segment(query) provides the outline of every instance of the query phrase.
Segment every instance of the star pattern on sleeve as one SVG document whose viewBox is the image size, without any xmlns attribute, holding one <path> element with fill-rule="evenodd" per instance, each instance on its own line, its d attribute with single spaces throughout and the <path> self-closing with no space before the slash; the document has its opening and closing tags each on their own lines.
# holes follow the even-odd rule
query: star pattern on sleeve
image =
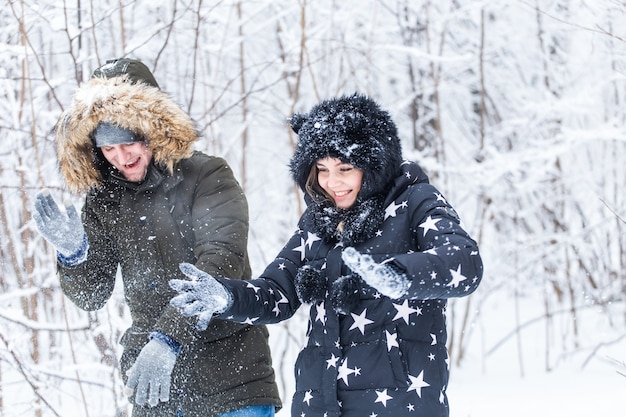
<svg viewBox="0 0 626 417">
<path fill-rule="evenodd" d="M 300 252 L 300 261 L 304 261 L 305 257 L 305 253 L 306 245 L 305 241 L 302 237 L 300 246 L 294 248 L 293 251 Z"/>
<path fill-rule="evenodd" d="M 260 289 L 261 288 L 254 285 L 250 282 L 247 283 L 247 288 L 253 289 L 256 295 L 258 292 Z"/>
<path fill-rule="evenodd" d="M 466 280 L 468 278 L 464 276 L 463 276 L 461 272 L 461 265 L 459 264 L 458 268 L 455 270 L 449 270 L 452 276 L 452 277 L 451 281 L 445 286 L 452 287 L 458 287 L 461 282 Z"/>
<path fill-rule="evenodd" d="M 289 304 L 289 301 L 286 296 L 279 291 L 280 297 L 280 299 L 279 300 L 275 302 L 275 305 L 272 311 L 276 314 L 277 318 L 279 316 L 280 312 L 280 304 Z"/>
<path fill-rule="evenodd" d="M 253 325 L 255 324 L 253 323 L 259 319 L 260 318 L 256 317 L 251 317 L 253 318 L 247 317 L 246 320 L 243 321 L 244 324 Z"/>
<path fill-rule="evenodd" d="M 423 236 L 427 236 L 426 235 L 429 230 L 437 231 L 439 230 L 436 225 L 441 219 L 439 218 L 434 219 L 429 215 L 425 221 L 419 225 L 419 227 L 424 229 L 423 232 Z"/>
</svg>

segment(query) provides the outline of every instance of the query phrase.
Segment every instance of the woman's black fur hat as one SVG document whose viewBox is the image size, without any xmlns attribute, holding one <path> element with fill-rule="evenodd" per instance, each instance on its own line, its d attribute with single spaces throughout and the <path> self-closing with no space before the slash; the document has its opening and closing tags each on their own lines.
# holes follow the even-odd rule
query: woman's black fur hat
<svg viewBox="0 0 626 417">
<path fill-rule="evenodd" d="M 322 101 L 311 109 L 307 114 L 294 114 L 290 119 L 290 124 L 293 130 L 299 137 L 295 152 L 290 162 L 290 171 L 295 182 L 303 191 L 311 168 L 319 158 L 334 157 L 363 170 L 363 181 L 359 197 L 362 201 L 385 191 L 390 182 L 399 174 L 402 161 L 402 152 L 396 126 L 388 112 L 382 110 L 376 102 L 367 96 L 356 94 Z"/>
</svg>

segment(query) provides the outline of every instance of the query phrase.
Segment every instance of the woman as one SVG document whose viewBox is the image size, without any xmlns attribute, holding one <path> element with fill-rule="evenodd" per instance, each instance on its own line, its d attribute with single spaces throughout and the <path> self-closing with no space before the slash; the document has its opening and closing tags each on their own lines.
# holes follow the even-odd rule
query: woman
<svg viewBox="0 0 626 417">
<path fill-rule="evenodd" d="M 181 270 L 194 281 L 172 280 L 169 284 L 180 293 L 170 302 L 188 316 L 199 315 L 199 327 L 205 327 L 214 316 L 239 322 L 276 323 L 291 317 L 302 303 L 311 304 L 306 343 L 295 364 L 296 388 L 292 404 L 292 416 L 340 416 L 344 417 L 385 416 L 441 417 L 449 414 L 446 393 L 448 374 L 445 315 L 446 298 L 467 296 L 476 289 L 482 277 L 482 263 L 476 243 L 460 226 L 458 216 L 439 191 L 429 184 L 426 176 L 417 164 L 403 160 L 396 127 L 390 116 L 368 97 L 356 94 L 320 102 L 307 115 L 295 114 L 289 122 L 300 138 L 289 166 L 294 179 L 306 194 L 307 208 L 294 235 L 259 278 L 246 282 L 212 277 L 190 265 L 181 265 Z"/>
</svg>

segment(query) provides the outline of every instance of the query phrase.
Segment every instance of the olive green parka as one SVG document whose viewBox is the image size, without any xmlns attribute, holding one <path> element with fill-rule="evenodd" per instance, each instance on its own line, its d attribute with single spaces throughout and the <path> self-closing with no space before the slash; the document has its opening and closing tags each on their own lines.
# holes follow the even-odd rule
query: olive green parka
<svg viewBox="0 0 626 417">
<path fill-rule="evenodd" d="M 194 319 L 186 319 L 168 303 L 175 293 L 167 283 L 172 278 L 185 278 L 179 269 L 180 262 L 190 262 L 213 276 L 249 279 L 251 274 L 247 257 L 248 209 L 246 199 L 227 162 L 223 159 L 194 151 L 193 146 L 198 137 L 193 121 L 168 95 L 158 88 L 120 76 L 111 78 L 92 78 L 77 90 L 71 104 L 61 116 L 55 130 L 59 168 L 67 186 L 72 192 L 87 195 L 81 212 L 88 243 L 87 259 L 75 265 L 69 265 L 59 258 L 58 269 L 62 290 L 79 308 L 92 311 L 102 308 L 111 296 L 119 270 L 132 323 L 121 339 L 124 350 L 121 360 L 122 375 L 131 366 L 152 332 L 161 332 L 182 345 L 173 371 L 170 401 L 154 408 L 134 407 L 133 416 L 210 416 L 254 405 L 281 405 L 273 371 L 266 327 L 213 320 L 205 331 L 196 330 Z M 92 134 L 99 122 L 108 122 L 130 129 L 145 139 L 154 156 L 144 181 L 135 183 L 126 182 L 93 145 Z"/>
</svg>

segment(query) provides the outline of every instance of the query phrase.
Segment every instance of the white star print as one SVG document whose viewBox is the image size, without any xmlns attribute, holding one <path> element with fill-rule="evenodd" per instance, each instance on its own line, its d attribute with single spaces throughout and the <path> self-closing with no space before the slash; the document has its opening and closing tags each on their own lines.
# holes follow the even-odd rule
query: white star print
<svg viewBox="0 0 626 417">
<path fill-rule="evenodd" d="M 447 202 L 445 198 L 444 198 L 442 194 L 438 193 L 434 193 L 437 198 L 437 199 L 435 200 L 440 201 L 446 204 L 447 204 Z"/>
<path fill-rule="evenodd" d="M 398 347 L 399 349 L 399 345 L 397 339 L 397 333 L 389 333 L 386 329 L 385 334 L 386 332 L 386 338 L 388 351 L 389 351 L 394 347 Z"/>
<path fill-rule="evenodd" d="M 278 269 L 280 270 L 284 270 L 286 267 L 287 266 L 283 263 L 281 263 L 278 265 Z"/>
<path fill-rule="evenodd" d="M 271 311 L 275 312 L 276 316 L 279 316 L 280 312 L 279 304 L 288 304 L 289 302 L 288 300 L 282 292 L 279 292 L 279 293 L 281 297 L 276 303 L 275 301 L 275 306 L 273 310 Z"/>
<path fill-rule="evenodd" d="M 260 318 L 256 317 L 252 317 L 254 318 L 247 317 L 245 321 L 242 323 L 252 325 L 254 324 L 254 321 L 256 321 Z"/>
<path fill-rule="evenodd" d="M 301 245 L 293 249 L 293 251 L 300 252 L 301 254 L 300 260 L 303 261 L 305 258 L 305 250 L 306 246 L 305 242 L 303 238 L 301 238 Z"/>
<path fill-rule="evenodd" d="M 424 222 L 419 225 L 419 227 L 424 229 L 423 232 L 423 236 L 427 236 L 426 235 L 429 230 L 438 231 L 438 229 L 436 225 L 441 219 L 439 218 L 433 219 L 432 216 L 428 216 L 428 217 Z"/>
<path fill-rule="evenodd" d="M 396 215 L 397 209 L 401 207 L 401 205 L 396 205 L 395 202 L 392 202 L 385 210 L 384 220 L 385 219 L 387 219 L 389 217 L 396 217 Z"/>
<path fill-rule="evenodd" d="M 319 321 L 323 324 L 327 323 L 326 322 L 326 313 L 325 309 L 324 302 L 322 302 L 317 305 L 316 306 L 316 317 L 315 321 Z"/>
<path fill-rule="evenodd" d="M 305 395 L 303 399 L 303 402 L 306 402 L 310 407 L 310 400 L 314 397 L 312 396 L 312 392 L 313 391 L 309 390 L 305 392 Z"/>
<path fill-rule="evenodd" d="M 408 392 L 414 389 L 420 399 L 421 397 L 421 389 L 430 386 L 430 384 L 426 383 L 423 378 L 424 371 L 422 370 L 418 376 L 419 377 L 416 377 L 409 375 L 410 381 L 411 379 L 411 384 L 407 391 Z"/>
<path fill-rule="evenodd" d="M 328 369 L 332 366 L 334 368 L 336 368 L 337 362 L 339 359 L 339 357 L 337 357 L 333 354 L 335 353 L 331 353 L 331 358 L 326 360 L 327 365 L 327 369 Z"/>
<path fill-rule="evenodd" d="M 387 393 L 387 389 L 386 389 L 382 391 L 376 391 L 377 396 L 377 400 L 376 398 L 375 403 L 379 402 L 381 403 L 386 407 L 388 399 L 389 400 L 394 398 L 390 396 Z"/>
<path fill-rule="evenodd" d="M 338 380 L 342 379 L 347 386 L 349 385 L 348 381 L 348 377 L 353 374 L 357 375 L 361 373 L 359 368 L 350 369 L 348 366 L 347 359 L 345 359 L 342 363 L 338 369 L 338 371 L 337 380 Z"/>
<path fill-rule="evenodd" d="M 310 250 L 312 246 L 312 244 L 316 241 L 322 240 L 317 235 L 313 233 L 307 232 L 308 234 L 307 239 L 305 244 Z"/>
<path fill-rule="evenodd" d="M 431 344 L 432 345 L 436 345 L 437 343 L 437 337 L 436 335 L 431 333 L 430 335 L 432 339 Z"/>
<path fill-rule="evenodd" d="M 467 277 L 463 276 L 461 273 L 461 266 L 460 263 L 456 271 L 454 270 L 450 270 L 451 276 L 452 274 L 452 280 L 445 286 L 452 287 L 458 287 L 459 283 L 467 279 Z"/>
<path fill-rule="evenodd" d="M 367 308 L 363 310 L 363 311 L 360 315 L 356 315 L 353 313 L 351 313 L 352 318 L 354 319 L 354 323 L 352 325 L 349 329 L 350 330 L 354 330 L 352 329 L 358 328 L 364 336 L 364 329 L 366 325 L 373 323 L 373 321 L 366 318 L 366 316 Z"/>
<path fill-rule="evenodd" d="M 408 300 L 405 299 L 402 304 L 393 304 L 397 311 L 397 312 L 393 320 L 394 321 L 400 318 L 404 319 L 405 323 L 409 324 L 410 315 L 414 313 L 421 316 L 421 309 L 417 308 L 416 310 L 408 305 Z"/>
<path fill-rule="evenodd" d="M 407 406 L 407 410 L 410 411 L 415 411 L 415 409 L 414 405 L 409 403 Z"/>
<path fill-rule="evenodd" d="M 255 294 L 260 290 L 260 287 L 254 286 L 252 283 L 248 282 L 247 284 L 247 288 L 250 288 L 254 290 Z"/>
</svg>

